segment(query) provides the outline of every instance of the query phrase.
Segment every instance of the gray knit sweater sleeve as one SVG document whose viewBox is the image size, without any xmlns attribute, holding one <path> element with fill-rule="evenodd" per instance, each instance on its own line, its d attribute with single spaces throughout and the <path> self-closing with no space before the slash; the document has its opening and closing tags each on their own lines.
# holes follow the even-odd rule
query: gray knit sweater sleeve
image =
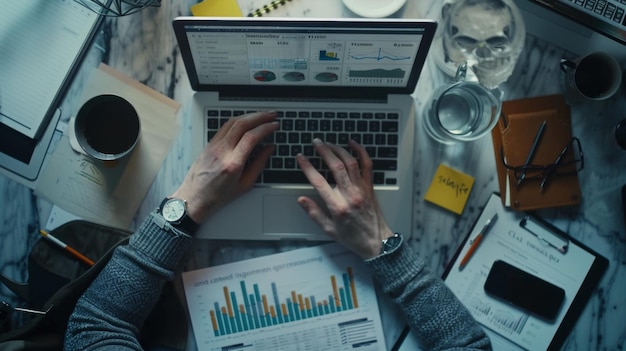
<svg viewBox="0 0 626 351">
<path fill-rule="evenodd" d="M 429 350 L 444 350 L 469 349 L 490 350 L 491 346 L 489 338 L 467 310 L 440 278 L 431 273 L 408 245 L 402 244 L 392 252 L 366 261 L 372 270 L 375 277 L 387 294 L 391 296 L 404 312 L 409 325 L 416 334 L 424 347 Z"/>
<path fill-rule="evenodd" d="M 182 262 L 192 243 L 192 238 L 182 233 L 164 229 L 163 218 L 152 214 L 132 236 L 128 245 L 118 247 L 109 262 L 79 300 L 69 321 L 65 339 L 65 350 L 140 350 L 141 346 L 137 338 L 143 324 L 159 298 L 165 281 L 173 279 L 176 270 Z M 367 261 L 377 279 L 403 309 L 411 326 L 420 336 L 429 349 L 479 348 L 486 349 L 490 347 L 489 340 L 471 316 L 439 278 L 430 273 L 405 244 L 401 246 L 392 253 Z"/>
<path fill-rule="evenodd" d="M 128 245 L 118 247 L 109 262 L 79 300 L 70 318 L 65 337 L 64 346 L 66 350 L 89 350 L 98 349 L 121 350 L 142 350 L 137 337 L 144 322 L 158 300 L 165 282 L 173 279 L 175 271 L 187 254 L 193 239 L 184 233 L 164 229 L 165 223 L 161 217 L 153 213 L 131 237 Z"/>
</svg>

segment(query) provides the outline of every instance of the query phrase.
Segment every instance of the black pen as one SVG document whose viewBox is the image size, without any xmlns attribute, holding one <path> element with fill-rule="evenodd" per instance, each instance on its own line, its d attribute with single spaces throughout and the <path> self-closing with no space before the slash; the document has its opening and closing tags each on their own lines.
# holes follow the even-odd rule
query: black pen
<svg viewBox="0 0 626 351">
<path fill-rule="evenodd" d="M 525 177 L 526 167 L 530 164 L 538 146 L 540 140 L 545 128 L 547 122 L 545 119 L 541 124 L 535 136 L 534 140 L 528 155 L 525 163 L 518 177 L 517 186 L 518 186 L 524 181 Z"/>
</svg>

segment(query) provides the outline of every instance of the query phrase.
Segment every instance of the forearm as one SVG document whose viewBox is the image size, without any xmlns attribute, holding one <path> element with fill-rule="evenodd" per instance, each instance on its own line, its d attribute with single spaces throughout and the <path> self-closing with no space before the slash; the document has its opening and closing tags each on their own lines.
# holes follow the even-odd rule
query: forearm
<svg viewBox="0 0 626 351">
<path fill-rule="evenodd" d="M 158 300 L 165 281 L 173 279 L 175 271 L 185 256 L 193 239 L 190 236 L 165 230 L 153 222 L 151 214 L 142 225 L 137 232 L 132 235 L 129 245 L 118 247 L 107 265 L 79 300 L 69 320 L 65 343 L 65 349 L 82 350 L 113 346 L 117 349 L 141 349 L 137 336 L 145 320 Z"/>
<path fill-rule="evenodd" d="M 446 286 L 441 279 L 431 273 L 420 260 L 406 244 L 403 244 L 392 253 L 374 258 L 366 261 L 373 271 L 375 277 L 381 284 L 385 292 L 390 295 L 403 310 L 410 326 L 427 348 L 436 350 L 460 348 L 479 349 L 487 350 L 491 348 L 489 339 L 482 329 L 467 310 Z"/>
</svg>

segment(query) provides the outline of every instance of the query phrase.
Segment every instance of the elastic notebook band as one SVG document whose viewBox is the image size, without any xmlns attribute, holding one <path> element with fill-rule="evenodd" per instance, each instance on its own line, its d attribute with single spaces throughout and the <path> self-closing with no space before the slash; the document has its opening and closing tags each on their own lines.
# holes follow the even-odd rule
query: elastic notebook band
<svg viewBox="0 0 626 351">
<path fill-rule="evenodd" d="M 260 17 L 268 13 L 272 11 L 270 10 L 276 9 L 281 6 L 284 6 L 287 2 L 291 2 L 293 0 L 275 0 L 268 3 L 270 4 L 265 5 L 261 8 L 257 9 L 253 12 L 248 14 L 247 16 L 250 17 Z"/>
</svg>

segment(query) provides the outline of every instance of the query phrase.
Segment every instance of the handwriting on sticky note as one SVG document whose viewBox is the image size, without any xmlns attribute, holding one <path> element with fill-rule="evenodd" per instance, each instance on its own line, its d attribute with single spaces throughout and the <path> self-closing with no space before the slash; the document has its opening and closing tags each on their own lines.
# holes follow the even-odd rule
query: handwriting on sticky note
<svg viewBox="0 0 626 351">
<path fill-rule="evenodd" d="M 441 164 L 438 168 L 434 176 L 425 196 L 426 200 L 449 210 L 460 215 L 464 208 L 474 183 L 474 178 L 464 173 Z"/>
</svg>

